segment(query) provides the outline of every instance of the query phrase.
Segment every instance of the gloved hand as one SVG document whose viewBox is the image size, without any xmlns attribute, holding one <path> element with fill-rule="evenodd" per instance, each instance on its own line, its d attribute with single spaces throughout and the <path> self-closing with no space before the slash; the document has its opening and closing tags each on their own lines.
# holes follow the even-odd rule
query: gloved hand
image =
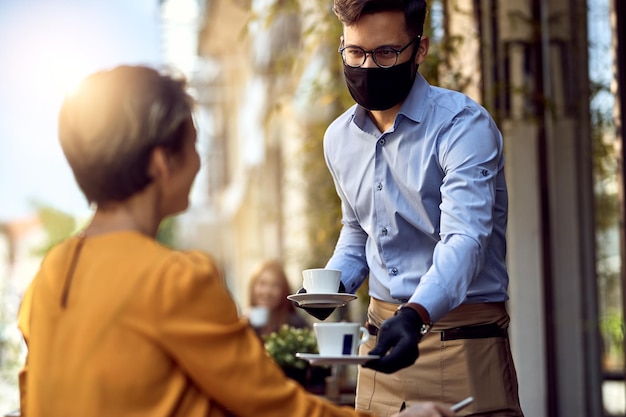
<svg viewBox="0 0 626 417">
<path fill-rule="evenodd" d="M 404 308 L 398 311 L 396 315 L 384 321 L 379 329 L 377 345 L 368 353 L 371 355 L 379 355 L 381 358 L 368 361 L 362 365 L 369 368 L 385 373 L 392 373 L 409 366 L 413 364 L 419 356 L 418 342 L 421 340 L 422 336 L 420 332 L 423 324 L 423 320 L 417 312 L 410 308 Z"/>
<path fill-rule="evenodd" d="M 301 308 L 311 315 L 319 320 L 324 320 L 330 316 L 334 312 L 335 308 L 326 308 L 304 307 L 300 306 L 299 304 L 294 302 L 294 306 Z M 340 283 L 338 293 L 347 293 L 344 285 L 341 281 Z M 300 288 L 297 293 L 299 294 L 306 293 L 306 291 L 304 288 Z"/>
</svg>

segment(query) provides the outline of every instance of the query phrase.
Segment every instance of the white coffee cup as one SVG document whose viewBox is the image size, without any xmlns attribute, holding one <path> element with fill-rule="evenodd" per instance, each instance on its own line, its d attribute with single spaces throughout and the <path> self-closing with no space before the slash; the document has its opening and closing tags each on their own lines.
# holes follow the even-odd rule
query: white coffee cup
<svg viewBox="0 0 626 417">
<path fill-rule="evenodd" d="M 254 306 L 249 309 L 247 314 L 250 324 L 254 327 L 258 328 L 262 327 L 266 325 L 269 319 L 269 314 L 270 312 L 268 307 L 262 306 Z"/>
<path fill-rule="evenodd" d="M 320 322 L 313 324 L 315 334 L 317 339 L 319 354 L 323 356 L 357 355 L 358 351 L 358 347 L 369 340 L 370 335 L 367 329 L 358 323 L 344 322 L 338 322 L 326 323 Z"/>
<path fill-rule="evenodd" d="M 315 268 L 313 269 L 308 269 L 303 271 L 303 286 L 307 293 L 312 294 L 338 294 L 341 276 L 341 271 L 339 270 L 320 268 Z"/>
</svg>

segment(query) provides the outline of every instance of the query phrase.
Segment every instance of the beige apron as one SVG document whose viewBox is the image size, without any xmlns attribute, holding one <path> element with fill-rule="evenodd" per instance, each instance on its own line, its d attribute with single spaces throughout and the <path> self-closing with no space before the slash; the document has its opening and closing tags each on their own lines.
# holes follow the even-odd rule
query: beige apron
<svg viewBox="0 0 626 417">
<path fill-rule="evenodd" d="M 473 404 L 458 412 L 458 416 L 478 416 L 519 417 L 524 416 L 519 405 L 517 378 L 510 350 L 508 337 L 479 337 L 468 339 L 442 340 L 442 330 L 466 326 L 496 323 L 498 328 L 507 330 L 509 319 L 504 302 L 461 305 L 436 323 L 419 344 L 420 355 L 414 365 L 392 374 L 386 374 L 359 366 L 355 409 L 373 412 L 376 416 L 387 417 L 399 411 L 403 406 L 407 407 L 419 401 L 435 401 L 451 405 L 470 396 L 474 397 Z M 377 327 L 386 319 L 394 315 L 398 305 L 371 298 L 368 310 L 368 323 Z M 376 345 L 377 337 L 372 335 L 369 341 L 360 347 L 360 354 L 366 354 Z"/>
</svg>

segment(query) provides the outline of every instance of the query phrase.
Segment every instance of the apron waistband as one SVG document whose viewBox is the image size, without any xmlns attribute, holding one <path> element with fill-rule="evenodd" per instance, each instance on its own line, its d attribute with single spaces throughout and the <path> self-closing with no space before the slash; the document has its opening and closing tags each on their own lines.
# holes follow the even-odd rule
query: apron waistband
<svg viewBox="0 0 626 417">
<path fill-rule="evenodd" d="M 487 323 L 489 324 L 459 327 L 450 329 L 445 329 L 432 332 L 435 333 L 440 333 L 441 341 L 446 341 L 464 339 L 477 339 L 497 337 L 508 337 L 508 331 L 499 327 L 496 323 Z M 370 334 L 374 336 L 378 336 L 379 328 L 369 323 L 365 323 Z"/>
<path fill-rule="evenodd" d="M 432 326 L 430 333 L 441 333 L 441 340 L 475 339 L 497 337 L 508 337 L 509 316 L 506 310 L 505 302 L 488 302 L 486 303 L 462 304 L 445 315 Z M 370 297 L 370 305 L 368 309 L 368 315 L 366 326 L 372 335 L 377 335 L 378 329 L 383 321 L 394 315 L 399 304 L 391 303 Z"/>
</svg>

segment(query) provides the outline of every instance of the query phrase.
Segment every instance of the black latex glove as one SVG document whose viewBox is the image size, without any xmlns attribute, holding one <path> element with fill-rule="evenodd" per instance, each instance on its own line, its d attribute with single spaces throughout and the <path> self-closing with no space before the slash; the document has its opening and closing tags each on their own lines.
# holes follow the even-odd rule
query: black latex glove
<svg viewBox="0 0 626 417">
<path fill-rule="evenodd" d="M 324 320 L 330 316 L 334 312 L 335 308 L 326 308 L 304 307 L 300 306 L 299 304 L 294 302 L 294 306 L 301 308 L 311 315 L 319 320 Z M 340 283 L 338 293 L 347 293 L 344 285 L 341 281 Z M 297 293 L 299 294 L 306 293 L 306 291 L 304 288 L 300 288 Z"/>
<path fill-rule="evenodd" d="M 417 312 L 410 308 L 403 308 L 394 316 L 384 321 L 379 329 L 377 345 L 368 354 L 381 356 L 381 358 L 371 360 L 363 364 L 363 366 L 369 368 L 385 373 L 392 373 L 409 366 L 413 364 L 419 356 L 418 342 L 421 340 L 422 336 L 420 332 L 423 322 L 421 318 Z"/>
</svg>

